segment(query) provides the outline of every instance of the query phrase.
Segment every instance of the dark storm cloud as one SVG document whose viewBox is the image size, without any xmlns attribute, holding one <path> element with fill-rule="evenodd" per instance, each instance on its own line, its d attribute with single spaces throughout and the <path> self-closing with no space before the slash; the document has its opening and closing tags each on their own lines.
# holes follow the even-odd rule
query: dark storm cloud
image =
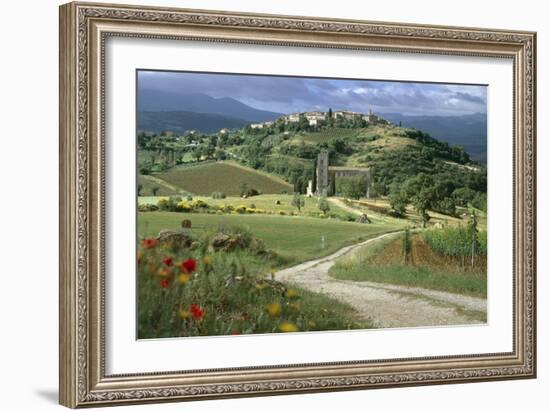
<svg viewBox="0 0 550 411">
<path fill-rule="evenodd" d="M 392 112 L 413 115 L 458 115 L 479 112 L 486 112 L 487 95 L 485 86 L 460 85 L 360 80 L 327 79 L 198 73 L 140 71 L 139 76 L 139 88 L 152 89 L 184 94 L 200 93 L 215 97 L 231 97 L 256 108 L 284 113 L 320 109 L 347 109 L 365 112 L 371 107 L 375 112 L 387 113 Z"/>
</svg>

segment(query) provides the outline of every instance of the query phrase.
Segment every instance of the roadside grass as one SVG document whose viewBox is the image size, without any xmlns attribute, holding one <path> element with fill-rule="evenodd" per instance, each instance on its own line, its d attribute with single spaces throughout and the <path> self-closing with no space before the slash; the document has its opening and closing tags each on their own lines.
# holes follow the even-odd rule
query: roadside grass
<svg viewBox="0 0 550 411">
<path fill-rule="evenodd" d="M 487 298 L 487 278 L 485 274 L 476 272 L 463 272 L 456 266 L 456 270 L 436 268 L 432 266 L 423 265 L 405 264 L 402 257 L 394 254 L 386 258 L 380 258 L 385 250 L 395 245 L 395 241 L 400 241 L 400 236 L 396 235 L 372 242 L 351 255 L 342 257 L 336 261 L 329 274 L 333 277 L 339 279 L 357 281 L 368 281 L 386 283 L 414 287 L 426 288 L 478 297 Z M 385 261 L 379 264 L 374 260 Z"/>
<path fill-rule="evenodd" d="M 399 226 L 388 223 L 379 225 L 348 222 L 335 219 L 326 219 L 302 217 L 297 216 L 293 217 L 269 215 L 207 214 L 161 212 L 144 212 L 138 214 L 138 231 L 140 237 L 156 236 L 162 229 L 178 229 L 183 219 L 191 220 L 192 226 L 188 231 L 197 236 L 205 232 L 215 230 L 221 227 L 235 226 L 244 227 L 265 243 L 266 248 L 275 252 L 282 258 L 277 266 L 282 267 L 328 255 L 342 247 L 385 233 L 398 230 Z"/>
<path fill-rule="evenodd" d="M 264 172 L 242 166 L 230 161 L 224 162 L 210 162 L 206 164 L 197 164 L 196 166 L 174 167 L 162 173 L 155 173 L 154 176 L 165 181 L 169 184 L 186 191 L 200 195 L 209 195 L 213 192 L 220 191 L 220 187 L 223 187 L 223 191 L 228 195 L 240 195 L 242 186 L 245 182 L 249 188 L 253 188 L 263 193 L 275 193 L 292 192 L 294 187 L 282 179 Z"/>
<path fill-rule="evenodd" d="M 433 298 L 423 295 L 412 293 L 393 290 L 388 290 L 388 292 L 398 295 L 401 297 L 411 300 L 420 300 L 428 302 L 435 307 L 449 308 L 453 308 L 456 314 L 466 317 L 470 321 L 482 323 L 487 323 L 487 312 L 470 309 L 465 308 L 461 306 Z"/>
<path fill-rule="evenodd" d="M 208 234 L 197 238 L 201 245 L 192 249 L 174 250 L 157 244 L 146 247 L 140 244 L 138 254 L 138 339 L 178 337 L 252 334 L 286 332 L 340 330 L 373 328 L 372 322 L 357 319 L 356 311 L 349 305 L 320 294 L 306 291 L 295 287 L 289 288 L 280 282 L 267 279 L 259 267 L 271 265 L 271 254 L 255 254 L 250 250 L 212 252 L 204 245 L 208 243 Z M 196 266 L 184 271 L 182 262 L 191 260 L 196 261 Z"/>
<path fill-rule="evenodd" d="M 336 263 L 329 273 L 335 278 L 345 280 L 378 282 L 431 289 L 461 294 L 478 297 L 486 298 L 487 294 L 487 280 L 486 276 L 475 274 L 468 274 L 452 272 L 434 271 L 430 268 L 404 265 L 374 266 L 367 265 L 350 267 L 341 265 Z"/>
</svg>

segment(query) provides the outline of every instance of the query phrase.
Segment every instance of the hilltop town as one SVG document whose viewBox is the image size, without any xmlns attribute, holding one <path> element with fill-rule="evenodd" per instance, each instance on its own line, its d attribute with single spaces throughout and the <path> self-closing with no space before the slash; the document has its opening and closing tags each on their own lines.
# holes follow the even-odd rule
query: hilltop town
<svg viewBox="0 0 550 411">
<path fill-rule="evenodd" d="M 331 121 L 346 120 L 348 121 L 363 122 L 367 124 L 390 124 L 390 122 L 373 113 L 372 109 L 369 109 L 368 114 L 346 110 L 340 110 L 332 111 L 330 108 L 328 112 L 316 111 L 293 113 L 285 115 L 274 121 L 268 121 L 250 124 L 251 129 L 260 129 L 270 127 L 277 121 L 282 121 L 286 124 L 293 123 L 298 123 L 305 120 L 309 126 L 319 126 L 327 123 Z"/>
</svg>

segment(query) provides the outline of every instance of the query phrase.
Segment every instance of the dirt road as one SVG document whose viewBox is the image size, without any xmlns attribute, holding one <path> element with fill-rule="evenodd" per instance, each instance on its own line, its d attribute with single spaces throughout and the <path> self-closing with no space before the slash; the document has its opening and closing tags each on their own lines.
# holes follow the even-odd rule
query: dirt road
<svg viewBox="0 0 550 411">
<path fill-rule="evenodd" d="M 410 288 L 402 286 L 378 283 L 335 279 L 329 276 L 328 272 L 338 257 L 354 252 L 369 243 L 394 234 L 386 234 L 357 244 L 345 247 L 330 255 L 319 259 L 306 262 L 280 271 L 274 275 L 277 280 L 293 284 L 311 291 L 322 293 L 349 304 L 356 309 L 360 318 L 369 319 L 378 327 L 383 328 L 470 324 L 477 323 L 484 323 L 487 309 L 487 300 L 483 299 L 444 292 L 419 288 Z"/>
</svg>

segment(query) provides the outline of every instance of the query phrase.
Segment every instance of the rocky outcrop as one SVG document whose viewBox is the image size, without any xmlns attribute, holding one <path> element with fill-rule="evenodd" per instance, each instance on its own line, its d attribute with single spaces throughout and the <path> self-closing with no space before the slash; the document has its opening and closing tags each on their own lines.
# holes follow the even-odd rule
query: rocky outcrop
<svg viewBox="0 0 550 411">
<path fill-rule="evenodd" d="M 168 246 L 169 247 L 175 249 L 189 248 L 192 244 L 194 240 L 189 234 L 183 231 L 169 230 L 163 230 L 159 232 L 157 239 L 160 245 Z"/>
</svg>

